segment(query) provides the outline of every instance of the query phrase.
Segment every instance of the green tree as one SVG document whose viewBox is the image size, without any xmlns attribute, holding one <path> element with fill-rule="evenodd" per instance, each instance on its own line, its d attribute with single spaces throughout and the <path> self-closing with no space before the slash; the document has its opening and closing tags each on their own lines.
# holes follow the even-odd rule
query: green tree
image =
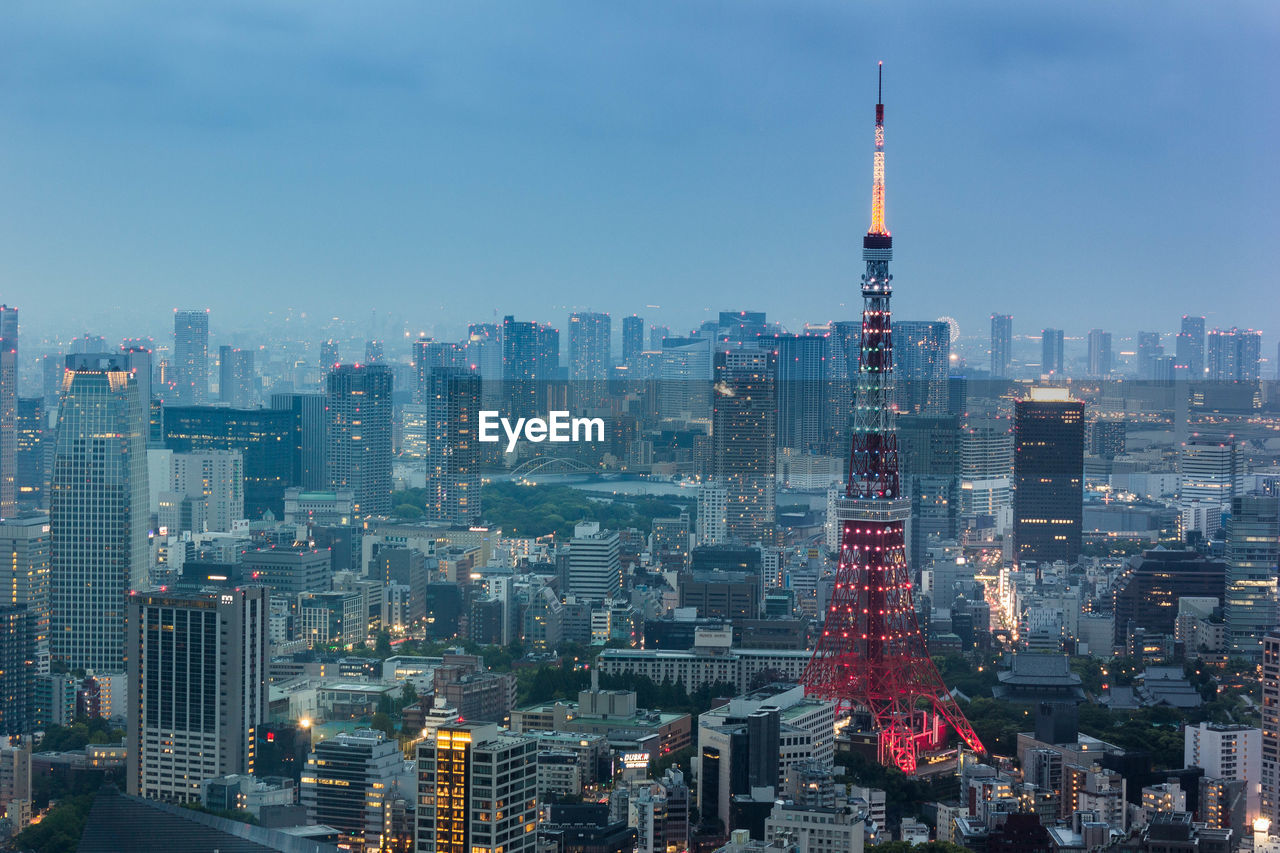
<svg viewBox="0 0 1280 853">
<path fill-rule="evenodd" d="M 393 653 L 389 631 L 383 630 L 378 632 L 375 643 L 374 656 L 384 660 L 391 657 Z"/>
<path fill-rule="evenodd" d="M 372 729 L 382 731 L 386 733 L 387 737 L 394 740 L 396 736 L 395 727 L 389 715 L 383 711 L 379 711 L 373 715 L 370 726 Z"/>
</svg>

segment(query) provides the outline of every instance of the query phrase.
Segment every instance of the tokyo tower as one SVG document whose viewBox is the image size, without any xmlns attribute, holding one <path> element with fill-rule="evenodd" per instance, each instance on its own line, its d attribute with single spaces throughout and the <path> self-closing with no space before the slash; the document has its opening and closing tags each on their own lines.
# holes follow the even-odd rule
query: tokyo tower
<svg viewBox="0 0 1280 853">
<path fill-rule="evenodd" d="M 863 309 L 860 357 L 856 384 L 853 435 L 846 490 L 835 506 L 841 533 L 837 572 L 823 630 L 803 677 L 807 693 L 870 717 L 878 736 L 879 760 L 910 774 L 916 771 L 919 753 L 940 747 L 949 723 L 972 750 L 985 752 L 976 734 L 949 693 L 930 658 L 916 619 L 904 544 L 904 523 L 910 514 L 910 500 L 901 493 L 893 384 L 893 357 L 890 313 L 892 240 L 885 223 L 883 98 L 877 97 L 871 226 L 863 241 L 864 274 L 862 278 Z"/>
</svg>

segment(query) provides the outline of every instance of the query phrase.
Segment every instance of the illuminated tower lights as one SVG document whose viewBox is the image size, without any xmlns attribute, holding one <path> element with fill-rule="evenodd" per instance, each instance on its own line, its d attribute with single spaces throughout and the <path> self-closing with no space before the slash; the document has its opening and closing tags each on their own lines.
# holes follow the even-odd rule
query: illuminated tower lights
<svg viewBox="0 0 1280 853">
<path fill-rule="evenodd" d="M 894 397 L 890 299 L 892 242 L 885 224 L 883 102 L 877 102 L 871 227 L 864 239 L 863 316 L 854 415 L 854 432 L 845 494 L 834 503 L 842 530 L 836 579 L 823 631 L 803 678 L 808 693 L 869 714 L 878 733 L 880 761 L 912 774 L 916 769 L 918 752 L 942 746 L 942 720 L 952 725 L 972 750 L 984 751 L 975 733 L 946 689 L 929 656 L 915 617 L 904 546 L 904 523 L 910 513 L 910 503 L 900 492 Z M 917 708 L 923 699 L 929 709 Z"/>
</svg>

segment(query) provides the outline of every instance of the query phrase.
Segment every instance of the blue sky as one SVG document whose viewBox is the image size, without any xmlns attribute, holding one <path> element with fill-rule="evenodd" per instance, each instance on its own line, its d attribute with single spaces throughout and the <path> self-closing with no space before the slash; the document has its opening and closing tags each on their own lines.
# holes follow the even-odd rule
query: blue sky
<svg viewBox="0 0 1280 853">
<path fill-rule="evenodd" d="M 805 2 L 786 0 L 599 2 L 297 2 L 184 4 L 15 2 L 0 5 L 0 299 L 23 308 L 24 325 L 47 331 L 163 332 L 173 306 L 210 307 L 214 329 L 254 326 L 265 310 L 358 318 L 374 308 L 444 335 L 500 312 L 561 324 L 574 307 L 663 318 L 678 329 L 726 307 L 764 310 L 787 325 L 857 316 L 860 236 L 867 229 L 876 60 L 886 61 L 888 223 L 895 236 L 896 316 L 956 316 L 965 334 L 984 334 L 991 311 L 1013 312 L 1018 334 L 1051 325 L 1082 335 L 1091 327 L 1172 330 L 1183 312 L 1209 313 L 1211 325 L 1255 326 L 1277 338 L 1277 155 L 1280 4 L 1248 3 Z"/>
</svg>

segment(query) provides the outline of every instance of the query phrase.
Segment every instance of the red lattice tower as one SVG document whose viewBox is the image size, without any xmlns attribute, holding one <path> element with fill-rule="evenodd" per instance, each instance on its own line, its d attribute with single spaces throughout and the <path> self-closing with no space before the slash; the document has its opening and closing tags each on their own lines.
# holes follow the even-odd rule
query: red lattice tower
<svg viewBox="0 0 1280 853">
<path fill-rule="evenodd" d="M 865 273 L 861 281 L 864 305 L 851 452 L 846 491 L 835 507 L 841 530 L 839 559 L 833 592 L 819 640 L 803 677 L 807 693 L 870 714 L 878 733 L 880 762 L 913 774 L 919 752 L 939 747 L 944 734 L 941 723 L 950 724 L 970 748 L 984 753 L 980 741 L 945 686 L 929 655 L 916 619 L 904 543 L 904 523 L 910 514 L 910 501 L 901 493 L 893 386 L 893 364 L 890 314 L 892 239 L 885 225 L 883 102 L 876 105 L 872 225 L 864 239 Z"/>
</svg>

